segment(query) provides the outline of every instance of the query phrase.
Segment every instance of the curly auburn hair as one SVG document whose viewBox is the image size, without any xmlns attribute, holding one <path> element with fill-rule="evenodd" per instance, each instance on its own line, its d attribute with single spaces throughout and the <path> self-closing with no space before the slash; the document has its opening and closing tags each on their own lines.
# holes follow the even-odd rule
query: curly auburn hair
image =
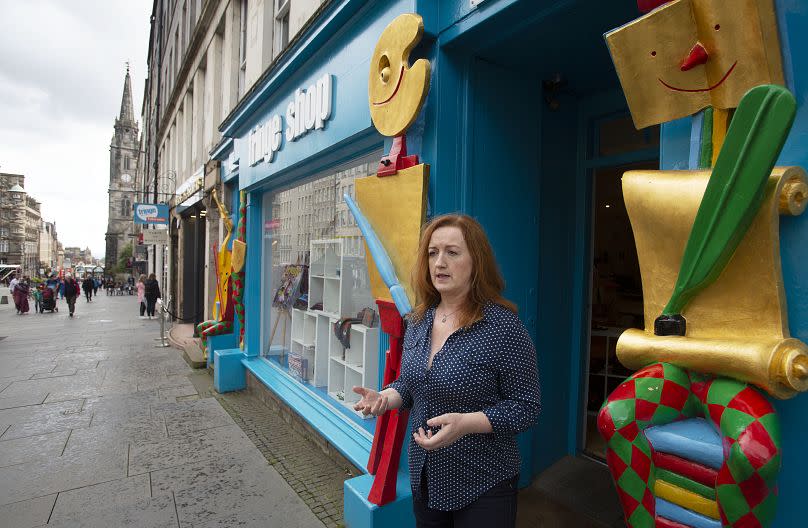
<svg viewBox="0 0 808 528">
<path fill-rule="evenodd" d="M 481 225 L 470 216 L 461 214 L 446 214 L 434 218 L 424 226 L 420 239 L 416 262 L 413 270 L 412 283 L 416 296 L 416 305 L 411 315 L 414 321 L 422 320 L 427 311 L 441 301 L 441 295 L 432 283 L 429 267 L 429 246 L 433 233 L 438 229 L 444 227 L 456 227 L 460 230 L 468 248 L 472 261 L 471 283 L 465 305 L 458 313 L 458 321 L 461 328 L 466 328 L 483 318 L 483 308 L 487 302 L 496 303 L 516 313 L 517 306 L 502 296 L 505 284 L 496 262 L 490 243 Z"/>
</svg>

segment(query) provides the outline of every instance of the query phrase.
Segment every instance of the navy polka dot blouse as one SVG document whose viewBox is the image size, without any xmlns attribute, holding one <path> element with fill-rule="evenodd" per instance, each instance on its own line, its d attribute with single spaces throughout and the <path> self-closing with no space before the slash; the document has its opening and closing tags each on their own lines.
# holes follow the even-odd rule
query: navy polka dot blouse
<svg viewBox="0 0 808 528">
<path fill-rule="evenodd" d="M 404 409 L 411 409 L 410 424 L 413 431 L 422 426 L 426 432 L 428 419 L 448 413 L 468 413 L 481 411 L 487 416 L 493 428 L 493 433 L 465 435 L 451 445 L 429 452 L 417 445 L 411 437 L 408 452 L 410 477 L 414 495 L 420 497 L 421 471 L 427 467 L 428 506 L 433 509 L 448 511 L 461 509 L 503 480 L 514 477 L 519 471 L 520 461 L 515 435 L 533 426 L 537 421 L 540 409 L 540 394 L 535 348 L 524 326 L 516 314 L 498 304 L 488 303 L 484 308 L 483 319 L 467 328 L 455 331 L 436 355 L 431 369 L 427 370 L 435 308 L 430 309 L 422 320 L 407 327 L 404 339 L 402 364 L 400 377 L 388 386 L 393 388 L 402 396 Z"/>
</svg>

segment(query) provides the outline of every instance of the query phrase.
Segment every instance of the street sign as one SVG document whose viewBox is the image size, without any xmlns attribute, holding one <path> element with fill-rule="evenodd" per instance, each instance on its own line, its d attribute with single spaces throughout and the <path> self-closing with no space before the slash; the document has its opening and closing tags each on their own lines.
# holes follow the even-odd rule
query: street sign
<svg viewBox="0 0 808 528">
<path fill-rule="evenodd" d="M 143 234 L 143 245 L 168 245 L 168 230 L 144 230 L 142 234 Z"/>
<path fill-rule="evenodd" d="M 169 212 L 168 205 L 162 204 L 134 203 L 134 224 L 162 224 L 167 225 L 169 221 Z"/>
</svg>

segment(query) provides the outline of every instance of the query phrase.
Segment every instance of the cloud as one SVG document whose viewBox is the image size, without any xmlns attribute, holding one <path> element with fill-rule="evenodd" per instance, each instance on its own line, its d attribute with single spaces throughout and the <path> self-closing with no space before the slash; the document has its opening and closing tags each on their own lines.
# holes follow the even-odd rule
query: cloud
<svg viewBox="0 0 808 528">
<path fill-rule="evenodd" d="M 25 189 L 42 203 L 43 219 L 56 222 L 60 241 L 67 246 L 89 246 L 97 258 L 104 255 L 107 216 L 109 168 L 109 147 L 115 119 L 119 113 L 125 73 L 125 62 L 130 60 L 135 116 L 139 116 L 145 73 L 152 2 L 143 0 L 70 1 L 50 0 L 0 0 L 0 11 L 3 15 L 0 25 L 0 171 L 25 174 Z"/>
</svg>

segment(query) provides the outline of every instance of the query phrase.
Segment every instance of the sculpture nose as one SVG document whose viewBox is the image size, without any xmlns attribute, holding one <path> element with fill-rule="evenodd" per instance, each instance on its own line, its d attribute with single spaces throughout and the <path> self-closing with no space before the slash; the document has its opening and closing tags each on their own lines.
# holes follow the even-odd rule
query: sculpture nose
<svg viewBox="0 0 808 528">
<path fill-rule="evenodd" d="M 681 71 L 687 71 L 697 66 L 705 64 L 708 60 L 709 56 L 705 48 L 701 44 L 697 42 L 688 55 L 681 64 Z"/>
</svg>

